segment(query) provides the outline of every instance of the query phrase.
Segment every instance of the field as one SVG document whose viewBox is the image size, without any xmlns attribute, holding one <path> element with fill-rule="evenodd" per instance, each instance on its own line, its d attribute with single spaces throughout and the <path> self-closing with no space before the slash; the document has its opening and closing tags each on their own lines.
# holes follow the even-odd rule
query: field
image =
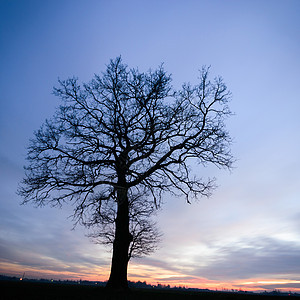
<svg viewBox="0 0 300 300">
<path fill-rule="evenodd" d="M 12 281 L 0 281 L 0 300 L 17 300 L 21 299 L 40 300 L 112 300 L 149 300 L 161 300 L 169 300 L 167 299 L 181 300 L 185 299 L 192 300 L 231 299 L 240 300 L 238 299 L 247 300 L 255 299 L 268 300 L 276 299 L 278 300 L 287 298 L 290 299 L 300 299 L 300 298 L 291 296 L 289 297 L 269 295 L 260 295 L 218 292 L 204 292 L 169 290 L 161 290 L 157 289 L 153 290 L 147 289 L 131 289 L 126 295 L 118 293 L 110 294 L 102 287 L 83 285 L 60 284 L 52 283 L 24 282 Z"/>
</svg>

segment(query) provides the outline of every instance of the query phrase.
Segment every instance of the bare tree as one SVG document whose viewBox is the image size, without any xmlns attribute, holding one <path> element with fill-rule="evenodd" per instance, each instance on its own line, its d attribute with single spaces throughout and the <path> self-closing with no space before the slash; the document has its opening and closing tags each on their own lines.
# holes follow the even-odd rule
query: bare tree
<svg viewBox="0 0 300 300">
<path fill-rule="evenodd" d="M 214 180 L 204 180 L 192 174 L 191 165 L 197 163 L 204 166 L 210 163 L 220 167 L 231 168 L 232 158 L 230 151 L 230 139 L 223 122 L 230 113 L 227 103 L 231 95 L 220 77 L 209 81 L 207 68 L 201 69 L 199 85 L 193 86 L 185 83 L 179 91 L 174 91 L 171 85 L 171 78 L 161 66 L 157 70 L 142 73 L 135 69 L 128 70 L 119 57 L 110 61 L 105 72 L 101 76 L 96 75 L 90 83 L 80 85 L 75 77 L 59 81 L 60 86 L 54 89 L 54 94 L 62 99 L 62 104 L 52 119 L 46 121 L 42 127 L 35 133 L 28 150 L 26 173 L 19 192 L 24 198 L 24 203 L 32 201 L 39 205 L 60 205 L 64 202 L 72 202 L 75 206 L 74 215 L 75 221 L 88 225 L 102 223 L 106 240 L 113 243 L 111 271 L 107 286 L 113 288 L 127 288 L 127 273 L 128 259 L 140 246 L 141 242 L 147 242 L 151 237 L 152 232 L 147 234 L 147 241 L 139 235 L 134 236 L 130 231 L 130 218 L 134 220 L 136 207 L 139 215 L 141 209 L 146 211 L 151 200 L 155 207 L 160 206 L 163 193 L 185 196 L 188 203 L 194 197 L 201 195 L 209 196 L 214 185 Z M 132 222 L 131 226 L 138 226 L 134 229 L 137 233 L 152 227 L 146 221 L 147 214 L 140 214 L 138 219 L 143 223 Z M 114 234 L 110 231 L 114 222 Z M 131 202 L 132 198 L 140 200 Z M 148 196 L 140 198 L 140 194 Z"/>
</svg>

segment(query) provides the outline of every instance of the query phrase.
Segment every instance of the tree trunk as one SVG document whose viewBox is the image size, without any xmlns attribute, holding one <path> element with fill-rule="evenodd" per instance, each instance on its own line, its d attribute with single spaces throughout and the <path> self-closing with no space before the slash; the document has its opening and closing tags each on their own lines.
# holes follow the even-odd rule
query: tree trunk
<svg viewBox="0 0 300 300">
<path fill-rule="evenodd" d="M 113 253 L 111 267 L 111 271 L 109 279 L 106 286 L 108 288 L 116 290 L 124 290 L 128 289 L 127 275 L 128 259 L 128 255 L 129 247 L 132 237 L 129 231 L 129 205 L 127 193 L 127 189 L 120 188 L 117 195 L 118 199 L 118 204 L 115 232 L 115 239 L 113 245 Z"/>
</svg>

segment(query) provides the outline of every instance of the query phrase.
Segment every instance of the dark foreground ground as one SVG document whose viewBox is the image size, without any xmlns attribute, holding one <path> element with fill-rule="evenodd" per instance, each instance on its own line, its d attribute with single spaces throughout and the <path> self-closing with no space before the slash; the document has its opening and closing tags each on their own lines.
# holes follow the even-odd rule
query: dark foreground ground
<svg viewBox="0 0 300 300">
<path fill-rule="evenodd" d="M 234 293 L 216 292 L 204 292 L 169 290 L 132 289 L 126 294 L 115 293 L 113 294 L 110 293 L 102 287 L 78 285 L 74 285 L 50 283 L 7 281 L 0 281 L 0 300 L 19 300 L 23 299 L 38 300 L 110 300 L 151 300 L 159 299 L 164 300 L 172 299 L 177 300 L 181 300 L 185 299 L 190 300 L 205 300 L 218 299 L 222 300 L 227 299 L 233 299 L 237 300 L 241 299 L 246 300 L 256 299 L 267 300 L 278 299 L 276 300 L 287 299 L 300 299 L 299 297 L 291 296 L 258 295 Z"/>
</svg>

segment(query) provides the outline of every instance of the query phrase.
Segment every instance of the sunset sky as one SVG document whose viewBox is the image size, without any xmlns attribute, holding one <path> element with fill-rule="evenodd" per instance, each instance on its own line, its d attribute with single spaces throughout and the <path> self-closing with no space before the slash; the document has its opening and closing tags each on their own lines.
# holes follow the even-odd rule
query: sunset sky
<svg viewBox="0 0 300 300">
<path fill-rule="evenodd" d="M 296 0 L 125 0 L 99 1 L 93 0 L 25 0 L 0 0 L 0 273 L 21 276 L 25 271 L 26 277 L 43 278 L 106 280 L 109 275 L 111 253 L 103 246 L 94 244 L 86 237 L 87 231 L 80 227 L 74 228 L 71 218 L 72 206 L 66 206 L 61 209 L 48 207 L 36 208 L 32 205 L 20 206 L 22 199 L 15 193 L 23 177 L 28 141 L 46 118 L 51 117 L 60 101 L 50 93 L 58 78 L 77 76 L 83 82 L 89 81 L 95 74 L 104 71 L 109 60 L 120 55 L 125 63 L 142 71 L 156 68 L 163 62 L 165 70 L 172 74 L 174 88 L 179 88 L 183 82 L 197 83 L 198 71 L 204 65 L 211 65 L 211 75 L 221 75 L 232 93 L 231 110 L 236 114 L 226 123 L 234 142 L 231 148 L 236 160 L 232 172 L 211 167 L 193 166 L 193 170 L 203 177 L 217 177 L 218 188 L 209 199 L 203 198 L 189 205 L 183 199 L 166 195 L 162 209 L 158 212 L 157 221 L 163 237 L 159 250 L 145 258 L 131 260 L 129 267 L 129 280 L 212 289 L 270 290 L 274 289 L 300 291 L 300 92 L 300 1 Z"/>
</svg>

